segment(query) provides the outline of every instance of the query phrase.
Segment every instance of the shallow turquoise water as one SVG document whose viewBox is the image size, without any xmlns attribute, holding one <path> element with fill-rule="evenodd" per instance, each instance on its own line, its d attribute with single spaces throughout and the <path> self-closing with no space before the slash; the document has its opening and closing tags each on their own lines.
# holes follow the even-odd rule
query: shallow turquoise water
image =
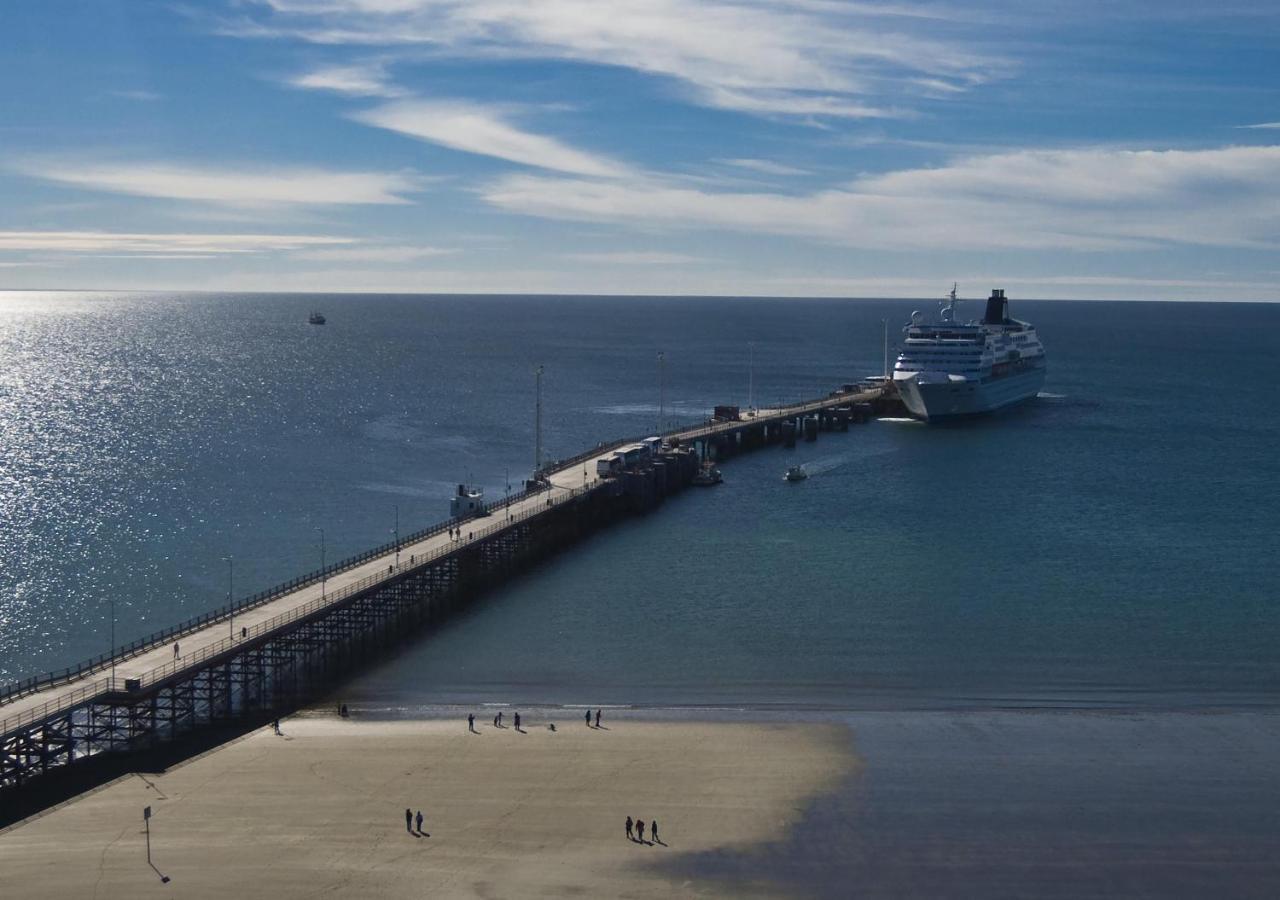
<svg viewBox="0 0 1280 900">
<path fill-rule="evenodd" d="M 1280 523 L 1274 371 L 1280 344 L 1280 308 L 1229 304 L 1014 302 L 1013 312 L 1039 326 L 1051 360 L 1046 396 L 1010 415 L 948 429 L 882 421 L 787 452 L 773 448 L 732 461 L 722 488 L 684 494 L 656 513 L 601 534 L 486 599 L 473 612 L 350 686 L 352 697 L 388 710 L 457 702 L 777 705 L 787 707 L 1100 705 L 1169 707 L 1274 704 L 1280 685 L 1275 534 Z M 532 365 L 544 362 L 548 452 L 565 456 L 614 435 L 652 431 L 657 411 L 656 350 L 666 351 L 668 412 L 674 420 L 699 418 L 715 402 L 747 402 L 747 344 L 754 341 L 757 402 L 811 395 L 880 367 L 880 318 L 902 323 L 921 302 L 592 298 L 0 294 L 0 678 L 52 669 L 107 649 L 107 597 L 117 596 L 118 636 L 125 640 L 224 602 L 231 554 L 239 596 L 318 565 L 317 527 L 325 528 L 330 560 L 389 538 L 397 505 L 404 532 L 443 517 L 453 483 L 471 475 L 494 496 L 529 472 L 532 454 Z M 779 476 L 791 461 L 809 461 L 815 477 L 789 486 Z M 313 306 L 330 317 L 324 328 L 305 325 Z"/>
</svg>

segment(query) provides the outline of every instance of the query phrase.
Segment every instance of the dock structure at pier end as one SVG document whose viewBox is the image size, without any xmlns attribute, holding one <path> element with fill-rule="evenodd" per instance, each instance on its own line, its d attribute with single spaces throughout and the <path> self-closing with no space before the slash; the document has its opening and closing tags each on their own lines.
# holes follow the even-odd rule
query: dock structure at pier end
<svg viewBox="0 0 1280 900">
<path fill-rule="evenodd" d="M 324 694 L 363 665 L 384 656 L 390 646 L 424 633 L 511 576 L 623 517 L 650 511 L 692 482 L 703 460 L 721 460 L 769 445 L 792 446 L 825 430 L 845 430 L 896 402 L 881 389 L 837 391 L 827 398 L 744 413 L 734 407 L 719 407 L 708 422 L 653 437 L 617 441 L 543 467 L 519 494 L 491 503 L 466 518 L 450 520 L 126 646 L 115 653 L 59 672 L 0 686 L 0 802 L 110 759 L 117 764 L 189 738 L 233 726 L 266 722 Z M 0 825 L 6 817 L 5 803 L 0 803 Z"/>
</svg>

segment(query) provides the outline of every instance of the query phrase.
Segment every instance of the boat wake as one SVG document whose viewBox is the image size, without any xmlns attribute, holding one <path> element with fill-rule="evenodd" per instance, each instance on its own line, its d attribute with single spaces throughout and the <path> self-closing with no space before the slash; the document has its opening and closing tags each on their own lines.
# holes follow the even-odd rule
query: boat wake
<svg viewBox="0 0 1280 900">
<path fill-rule="evenodd" d="M 877 422 L 896 424 L 925 424 L 921 421 L 910 417 L 878 417 Z"/>
<path fill-rule="evenodd" d="M 819 475 L 833 470 L 849 461 L 850 457 L 846 454 L 837 456 L 822 458 L 804 463 L 802 467 L 807 475 L 812 476 Z"/>
<path fill-rule="evenodd" d="M 1067 399 L 1067 395 L 1041 391 L 1036 394 L 1038 399 L 1043 399 L 1060 400 Z"/>
</svg>

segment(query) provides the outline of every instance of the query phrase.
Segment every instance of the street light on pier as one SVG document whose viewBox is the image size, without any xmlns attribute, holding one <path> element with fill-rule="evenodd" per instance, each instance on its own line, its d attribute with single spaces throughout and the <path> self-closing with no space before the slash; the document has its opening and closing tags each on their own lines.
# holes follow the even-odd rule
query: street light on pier
<svg viewBox="0 0 1280 900">
<path fill-rule="evenodd" d="M 325 599 L 326 593 L 325 550 L 325 534 L 324 529 L 320 527 L 313 529 L 319 532 L 320 538 L 321 569 L 322 603 Z"/>
<path fill-rule="evenodd" d="M 395 504 L 395 525 L 393 531 L 395 542 L 395 563 L 397 570 L 399 567 L 400 543 L 399 527 L 398 504 Z"/>
<path fill-rule="evenodd" d="M 110 608 L 110 638 L 111 646 L 110 650 L 111 668 L 110 679 L 111 677 L 111 688 L 114 689 L 115 667 L 115 624 L 116 620 L 114 594 L 109 598 Z"/>
<path fill-rule="evenodd" d="M 231 555 L 221 558 L 228 563 L 228 599 L 229 621 L 229 635 L 234 641 L 234 617 L 233 596 L 234 574 L 234 557 Z"/>
</svg>

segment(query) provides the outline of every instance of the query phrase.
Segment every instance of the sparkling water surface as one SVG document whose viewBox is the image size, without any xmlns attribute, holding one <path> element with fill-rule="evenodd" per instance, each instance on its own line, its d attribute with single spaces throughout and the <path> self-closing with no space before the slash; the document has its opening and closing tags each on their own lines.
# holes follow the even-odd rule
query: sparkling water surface
<svg viewBox="0 0 1280 900">
<path fill-rule="evenodd" d="M 1280 515 L 1280 431 L 1273 376 L 1280 346 L 1280 307 L 1237 304 L 1025 302 L 1012 298 L 1013 314 L 1037 324 L 1049 354 L 1049 379 L 1039 400 L 1007 415 L 945 428 L 882 420 L 787 451 L 772 447 L 727 463 L 725 485 L 676 497 L 654 513 L 599 534 L 490 595 L 435 636 L 418 642 L 348 686 L 352 699 L 390 710 L 479 702 L 886 707 L 1104 706 L 1165 708 L 1273 705 L 1280 690 L 1280 615 L 1274 558 Z M 237 597 L 317 567 L 321 527 L 330 561 L 390 539 L 397 511 L 403 533 L 443 518 L 454 483 L 470 477 L 497 498 L 532 468 L 534 364 L 543 363 L 547 453 L 563 457 L 612 437 L 653 431 L 658 413 L 657 350 L 665 351 L 666 413 L 672 424 L 699 420 L 714 403 L 747 403 L 750 343 L 757 404 L 814 395 L 881 368 L 881 318 L 898 326 L 926 302 L 738 299 L 0 293 L 0 680 L 58 668 L 108 649 L 109 599 L 115 597 L 118 640 L 128 640 L 226 602 L 231 555 Z M 788 485 L 780 476 L 789 463 L 805 461 L 813 477 Z M 306 324 L 313 307 L 329 316 L 323 328 Z"/>
</svg>

